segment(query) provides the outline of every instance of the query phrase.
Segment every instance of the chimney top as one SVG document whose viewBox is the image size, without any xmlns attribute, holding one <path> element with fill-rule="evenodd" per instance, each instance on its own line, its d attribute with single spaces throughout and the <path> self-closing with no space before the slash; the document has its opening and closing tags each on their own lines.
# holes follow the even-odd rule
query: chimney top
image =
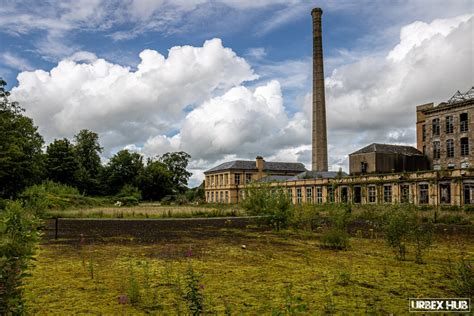
<svg viewBox="0 0 474 316">
<path fill-rule="evenodd" d="M 311 12 L 311 15 L 314 16 L 316 14 L 322 15 L 323 12 L 321 8 L 313 8 Z"/>
<path fill-rule="evenodd" d="M 263 159 L 263 157 L 261 156 L 257 156 L 256 159 Z"/>
</svg>

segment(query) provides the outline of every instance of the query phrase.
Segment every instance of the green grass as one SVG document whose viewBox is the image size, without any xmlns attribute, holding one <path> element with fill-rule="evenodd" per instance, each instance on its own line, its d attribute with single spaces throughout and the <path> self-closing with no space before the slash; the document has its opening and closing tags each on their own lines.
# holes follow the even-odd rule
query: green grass
<svg viewBox="0 0 474 316">
<path fill-rule="evenodd" d="M 456 297 L 452 283 L 452 272 L 455 268 L 457 259 L 462 255 L 469 260 L 474 260 L 474 241 L 455 236 L 438 237 L 434 246 L 425 256 L 426 265 L 415 264 L 413 248 L 408 250 L 407 261 L 398 261 L 382 239 L 351 238 L 349 249 L 343 252 L 319 248 L 319 235 L 312 233 L 295 233 L 287 231 L 279 233 L 231 230 L 222 229 L 218 236 L 196 238 L 192 231 L 184 232 L 165 243 L 143 244 L 129 240 L 125 243 L 115 240 L 98 244 L 83 244 L 78 240 L 67 243 L 51 243 L 41 245 L 36 264 L 26 286 L 27 300 L 31 314 L 74 314 L 79 313 L 122 314 L 179 314 L 187 311 L 187 303 L 184 297 L 186 272 L 190 264 L 200 279 L 205 311 L 220 314 L 269 314 L 273 312 L 298 311 L 302 314 L 318 314 L 324 312 L 354 314 L 407 314 L 407 299 L 411 297 Z M 133 296 L 135 303 L 119 304 L 118 299 L 120 295 Z"/>
</svg>

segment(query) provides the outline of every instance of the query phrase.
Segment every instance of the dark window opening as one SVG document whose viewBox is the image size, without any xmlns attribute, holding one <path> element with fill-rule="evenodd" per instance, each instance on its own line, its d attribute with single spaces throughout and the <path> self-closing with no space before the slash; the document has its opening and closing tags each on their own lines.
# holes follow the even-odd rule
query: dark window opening
<svg viewBox="0 0 474 316">
<path fill-rule="evenodd" d="M 343 203 L 347 203 L 348 201 L 348 191 L 347 187 L 341 187 L 341 202 Z"/>
<path fill-rule="evenodd" d="M 446 133 L 453 133 L 453 116 L 447 116 L 446 119 Z"/>
<path fill-rule="evenodd" d="M 424 123 L 422 126 L 422 141 L 425 141 L 426 139 L 426 126 Z"/>
<path fill-rule="evenodd" d="M 363 174 L 367 173 L 367 169 L 368 165 L 367 162 L 361 162 L 361 173 Z"/>
<path fill-rule="evenodd" d="M 461 132 L 465 132 L 468 131 L 468 113 L 461 113 L 460 116 L 460 130 Z"/>
<path fill-rule="evenodd" d="M 464 189 L 463 187 L 464 195 L 464 204 L 474 204 L 474 184 L 464 184 Z"/>
<path fill-rule="evenodd" d="M 328 186 L 327 189 L 327 199 L 329 203 L 333 203 L 334 201 L 334 188 L 332 186 Z"/>
<path fill-rule="evenodd" d="M 453 158 L 454 156 L 454 141 L 451 139 L 450 139 L 446 141 L 447 154 L 447 158 Z"/>
<path fill-rule="evenodd" d="M 450 204 L 451 202 L 451 187 L 449 183 L 445 184 L 441 184 L 439 185 L 440 191 L 440 203 L 443 204 Z"/>
<path fill-rule="evenodd" d="M 235 185 L 240 185 L 240 174 L 235 174 L 234 178 L 235 176 Z"/>
<path fill-rule="evenodd" d="M 427 204 L 429 203 L 429 199 L 428 184 L 420 184 L 419 187 L 419 204 Z"/>
<path fill-rule="evenodd" d="M 361 203 L 361 187 L 359 186 L 355 186 L 354 189 L 354 203 L 358 203 L 357 204 Z"/>
<path fill-rule="evenodd" d="M 461 156 L 468 156 L 469 154 L 469 142 L 467 137 L 464 137 L 460 139 L 461 147 Z"/>
<path fill-rule="evenodd" d="M 434 120 L 433 118 L 432 125 L 432 135 L 434 136 L 438 136 L 440 133 L 440 125 L 439 118 L 435 118 Z"/>
<path fill-rule="evenodd" d="M 384 187 L 384 203 L 391 203 L 392 201 L 392 186 L 388 185 L 387 185 L 385 186 Z"/>
</svg>

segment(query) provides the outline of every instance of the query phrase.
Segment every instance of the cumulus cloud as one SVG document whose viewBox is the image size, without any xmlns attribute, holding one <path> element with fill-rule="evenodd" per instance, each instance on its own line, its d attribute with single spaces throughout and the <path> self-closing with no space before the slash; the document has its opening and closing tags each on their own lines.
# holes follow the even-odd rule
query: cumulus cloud
<svg viewBox="0 0 474 316">
<path fill-rule="evenodd" d="M 347 154 L 371 142 L 382 142 L 415 145 L 415 105 L 431 102 L 439 103 L 447 100 L 456 90 L 468 90 L 474 83 L 474 68 L 473 63 L 474 49 L 471 45 L 474 15 L 464 15 L 449 19 L 435 20 L 430 23 L 416 21 L 402 28 L 400 34 L 400 42 L 383 58 L 363 58 L 353 63 L 336 68 L 326 80 L 326 101 L 328 113 L 329 142 L 335 145 L 329 151 L 334 166 L 341 165 L 347 168 Z"/>
<path fill-rule="evenodd" d="M 99 59 L 84 63 L 79 63 L 69 59 L 64 60 L 48 72 L 41 70 L 20 73 L 18 77 L 19 85 L 12 90 L 12 96 L 22 104 L 40 127 L 40 131 L 48 139 L 60 136 L 71 136 L 80 129 L 87 128 L 101 133 L 105 145 L 109 148 L 135 143 L 142 143 L 151 135 L 165 134 L 174 129 L 185 114 L 183 110 L 187 107 L 204 101 L 220 90 L 226 90 L 243 82 L 257 78 L 245 60 L 239 57 L 230 48 L 224 48 L 219 38 L 204 42 L 202 47 L 181 46 L 171 48 L 167 57 L 153 50 L 145 50 L 139 54 L 141 61 L 134 72 L 128 68 Z"/>
</svg>

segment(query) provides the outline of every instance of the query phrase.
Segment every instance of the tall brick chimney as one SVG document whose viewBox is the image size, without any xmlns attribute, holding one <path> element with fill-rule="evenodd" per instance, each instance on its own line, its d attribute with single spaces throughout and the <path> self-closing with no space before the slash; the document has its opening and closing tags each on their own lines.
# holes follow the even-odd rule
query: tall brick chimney
<svg viewBox="0 0 474 316">
<path fill-rule="evenodd" d="M 311 11 L 313 27 L 313 113 L 312 136 L 312 171 L 328 171 L 327 141 L 326 120 L 325 96 L 323 60 L 322 37 L 322 28 L 321 24 L 322 10 L 321 8 L 315 8 Z"/>
</svg>

